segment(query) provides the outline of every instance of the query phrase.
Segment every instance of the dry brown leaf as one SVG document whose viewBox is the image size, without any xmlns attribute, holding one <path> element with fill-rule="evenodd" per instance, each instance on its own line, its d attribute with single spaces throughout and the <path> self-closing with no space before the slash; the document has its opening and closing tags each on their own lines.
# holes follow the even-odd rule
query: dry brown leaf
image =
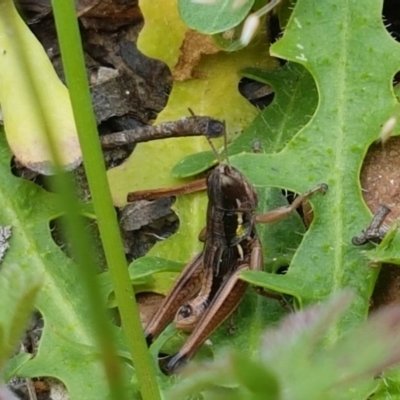
<svg viewBox="0 0 400 400">
<path fill-rule="evenodd" d="M 137 293 L 136 298 L 139 308 L 141 321 L 143 326 L 147 326 L 148 323 L 160 306 L 164 296 L 156 293 L 150 292 Z"/>
<path fill-rule="evenodd" d="M 216 45 L 211 37 L 189 29 L 185 34 L 185 37 L 181 46 L 179 59 L 172 72 L 173 77 L 175 81 L 182 81 L 193 78 L 201 78 L 198 73 L 196 75 L 195 67 L 197 66 L 203 55 L 215 54 L 221 50 Z"/>
</svg>

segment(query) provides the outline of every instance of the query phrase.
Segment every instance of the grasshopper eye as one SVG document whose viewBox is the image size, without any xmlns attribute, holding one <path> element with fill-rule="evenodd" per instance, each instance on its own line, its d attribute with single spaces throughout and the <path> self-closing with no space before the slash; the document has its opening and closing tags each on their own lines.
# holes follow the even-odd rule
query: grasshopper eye
<svg viewBox="0 0 400 400">
<path fill-rule="evenodd" d="M 177 312 L 174 321 L 176 328 L 183 331 L 189 332 L 193 331 L 200 316 L 198 313 L 196 315 L 195 309 L 191 305 L 187 304 L 188 305 L 181 306 Z"/>
<path fill-rule="evenodd" d="M 186 305 L 184 306 L 183 306 L 179 309 L 177 314 L 182 318 L 189 318 L 193 313 L 192 307 L 190 305 Z"/>
</svg>

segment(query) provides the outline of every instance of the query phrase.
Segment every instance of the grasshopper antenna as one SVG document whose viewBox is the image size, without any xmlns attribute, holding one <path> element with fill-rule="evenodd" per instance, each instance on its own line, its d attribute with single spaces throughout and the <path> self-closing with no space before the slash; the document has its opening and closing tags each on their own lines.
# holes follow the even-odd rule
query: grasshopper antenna
<svg viewBox="0 0 400 400">
<path fill-rule="evenodd" d="M 225 152 L 226 163 L 230 166 L 228 150 L 228 143 L 227 134 L 226 125 L 225 121 L 223 121 L 224 129 L 224 154 Z"/>
<path fill-rule="evenodd" d="M 227 148 L 227 139 L 226 126 L 225 121 L 223 122 L 224 128 L 224 150 L 226 161 L 227 164 L 230 165 L 229 160 Z M 213 152 L 217 159 L 219 164 L 222 164 L 223 160 L 221 157 L 221 155 L 216 149 L 214 145 L 209 137 L 206 137 L 211 147 Z"/>
<path fill-rule="evenodd" d="M 214 154 L 217 159 L 219 164 L 223 163 L 222 162 L 221 156 L 220 155 L 212 142 L 210 138 L 206 136 L 206 138 Z"/>
<path fill-rule="evenodd" d="M 226 125 L 225 121 L 223 121 L 223 125 L 224 145 L 224 151 L 227 164 L 230 165 L 229 160 L 227 146 L 227 136 Z M 216 149 L 209 136 L 205 135 L 208 141 L 213 152 L 217 159 L 219 164 L 223 163 L 222 162 L 221 156 L 219 152 Z M 191 108 L 187 108 L 192 117 L 196 116 L 196 115 Z"/>
</svg>

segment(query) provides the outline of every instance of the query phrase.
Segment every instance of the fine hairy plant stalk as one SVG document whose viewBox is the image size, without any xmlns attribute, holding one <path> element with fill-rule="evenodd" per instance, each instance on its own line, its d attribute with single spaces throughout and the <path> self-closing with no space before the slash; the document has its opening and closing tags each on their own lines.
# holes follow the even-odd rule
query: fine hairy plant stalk
<svg viewBox="0 0 400 400">
<path fill-rule="evenodd" d="M 142 331 L 138 310 L 131 286 L 119 230 L 105 173 L 105 169 L 92 108 L 84 63 L 80 37 L 74 7 L 74 2 L 54 0 L 53 5 L 55 19 L 65 73 L 67 81 L 84 160 L 85 169 L 91 192 L 105 254 L 114 286 L 115 294 L 118 305 L 127 342 L 135 368 L 143 399 L 158 399 L 160 395 L 157 386 L 154 369 L 146 345 Z M 109 375 L 110 387 L 114 387 L 114 398 L 123 398 L 117 394 L 122 388 L 116 389 Z"/>
</svg>

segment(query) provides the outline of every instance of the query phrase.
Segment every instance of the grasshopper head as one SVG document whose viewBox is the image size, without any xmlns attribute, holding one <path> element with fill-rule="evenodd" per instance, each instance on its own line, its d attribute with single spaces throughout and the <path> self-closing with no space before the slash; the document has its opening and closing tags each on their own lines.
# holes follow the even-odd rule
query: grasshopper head
<svg viewBox="0 0 400 400">
<path fill-rule="evenodd" d="M 207 179 L 208 194 L 209 198 L 216 199 L 224 209 L 232 210 L 234 209 L 243 208 L 245 211 L 250 209 L 253 210 L 257 207 L 257 195 L 252 185 L 244 175 L 238 169 L 226 164 L 220 164 L 210 173 Z"/>
</svg>

